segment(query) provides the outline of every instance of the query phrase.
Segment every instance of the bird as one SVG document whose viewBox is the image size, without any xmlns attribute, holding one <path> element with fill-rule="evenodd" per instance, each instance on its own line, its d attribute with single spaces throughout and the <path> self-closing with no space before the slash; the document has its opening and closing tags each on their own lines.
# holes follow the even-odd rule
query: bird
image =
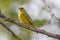
<svg viewBox="0 0 60 40">
<path fill-rule="evenodd" d="M 18 14 L 18 18 L 20 22 L 21 23 L 25 25 L 28 25 L 36 29 L 35 25 L 33 23 L 31 18 L 27 12 L 24 8 L 25 7 L 19 7 L 21 8 L 17 8 L 19 9 Z"/>
</svg>

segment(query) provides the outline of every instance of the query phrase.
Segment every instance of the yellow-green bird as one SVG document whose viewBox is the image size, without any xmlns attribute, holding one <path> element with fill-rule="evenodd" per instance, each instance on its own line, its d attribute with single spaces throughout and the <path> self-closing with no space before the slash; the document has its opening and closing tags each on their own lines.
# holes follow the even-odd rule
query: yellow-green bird
<svg viewBox="0 0 60 40">
<path fill-rule="evenodd" d="M 20 7 L 19 10 L 19 14 L 18 15 L 19 21 L 25 25 L 28 25 L 36 29 L 36 28 L 33 23 L 31 18 L 23 7 Z"/>
</svg>

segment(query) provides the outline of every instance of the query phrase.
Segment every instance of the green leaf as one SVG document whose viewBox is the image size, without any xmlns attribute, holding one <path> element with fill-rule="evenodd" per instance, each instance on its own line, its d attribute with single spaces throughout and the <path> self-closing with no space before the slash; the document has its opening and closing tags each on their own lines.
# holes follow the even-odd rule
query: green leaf
<svg viewBox="0 0 60 40">
<path fill-rule="evenodd" d="M 45 20 L 34 20 L 33 22 L 35 26 L 39 27 L 45 25 L 47 22 L 47 20 L 43 19 Z"/>
</svg>

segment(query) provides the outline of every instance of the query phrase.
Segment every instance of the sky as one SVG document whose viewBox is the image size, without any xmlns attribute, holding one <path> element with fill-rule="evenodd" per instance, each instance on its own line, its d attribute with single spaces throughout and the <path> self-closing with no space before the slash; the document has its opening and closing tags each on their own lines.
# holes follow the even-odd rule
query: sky
<svg viewBox="0 0 60 40">
<path fill-rule="evenodd" d="M 49 19 L 50 18 L 50 14 L 49 14 L 45 11 L 41 12 L 41 8 L 45 5 L 44 4 L 41 0 L 33 0 L 25 6 L 25 8 L 29 14 L 32 18 L 33 19 L 45 19 L 43 18 Z M 47 4 L 50 5 L 48 4 L 53 3 L 52 7 L 54 4 L 55 8 L 54 7 L 53 12 L 55 12 L 55 14 L 59 19 L 60 15 L 59 17 L 60 11 L 59 13 L 60 9 L 60 0 L 46 0 Z"/>
</svg>

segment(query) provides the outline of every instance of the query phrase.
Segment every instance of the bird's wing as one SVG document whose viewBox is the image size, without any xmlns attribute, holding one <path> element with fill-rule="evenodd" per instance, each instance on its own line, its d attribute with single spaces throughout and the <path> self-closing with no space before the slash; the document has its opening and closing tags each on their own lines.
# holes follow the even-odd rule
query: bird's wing
<svg viewBox="0 0 60 40">
<path fill-rule="evenodd" d="M 28 20 L 32 23 L 32 20 L 28 13 L 26 11 L 23 13 L 25 13 Z"/>
<path fill-rule="evenodd" d="M 24 13 L 26 14 L 26 18 L 33 27 L 34 28 L 36 27 L 34 25 L 31 18 L 26 11 Z"/>
</svg>

